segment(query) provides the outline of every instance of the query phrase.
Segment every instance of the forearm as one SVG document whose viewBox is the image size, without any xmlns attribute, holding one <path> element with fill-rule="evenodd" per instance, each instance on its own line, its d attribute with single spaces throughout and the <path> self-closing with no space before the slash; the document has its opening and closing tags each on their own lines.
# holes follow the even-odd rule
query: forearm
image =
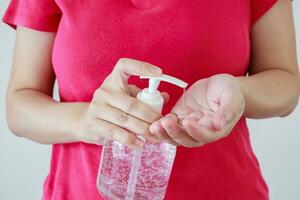
<svg viewBox="0 0 300 200">
<path fill-rule="evenodd" d="M 82 113 L 88 103 L 61 103 L 54 100 L 49 96 L 38 91 L 29 89 L 24 89 L 19 91 L 8 93 L 7 98 L 7 103 L 6 108 L 8 125 L 11 131 L 15 134 L 43 144 L 66 143 L 78 141 L 75 124 L 75 117 Z"/>
<path fill-rule="evenodd" d="M 241 87 L 243 91 L 245 97 L 246 105 L 244 116 L 251 118 L 265 118 L 279 116 L 283 117 L 289 114 L 294 109 L 297 104 L 299 96 L 299 89 L 300 85 L 299 80 L 299 76 L 280 69 L 270 69 L 245 77 L 239 77 L 238 80 Z"/>
</svg>

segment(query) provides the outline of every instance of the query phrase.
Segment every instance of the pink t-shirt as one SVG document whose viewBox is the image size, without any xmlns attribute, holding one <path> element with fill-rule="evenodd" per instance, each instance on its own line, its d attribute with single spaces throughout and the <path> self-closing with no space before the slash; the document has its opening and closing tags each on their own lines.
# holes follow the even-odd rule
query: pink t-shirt
<svg viewBox="0 0 300 200">
<path fill-rule="evenodd" d="M 12 0 L 5 14 L 3 20 L 14 27 L 18 25 L 41 31 L 57 31 L 53 52 L 53 65 L 58 82 L 61 102 L 90 102 L 94 92 L 113 68 L 119 58 L 128 57 L 148 62 L 161 67 L 165 73 L 187 81 L 190 85 L 196 81 L 220 73 L 227 73 L 237 76 L 245 75 L 249 67 L 250 53 L 250 31 L 253 24 L 269 9 L 275 4 L 276 0 L 170 0 L 97 0 L 85 1 L 63 0 Z M 198 148 L 189 148 L 179 147 L 174 164 L 165 199 L 172 200 L 200 199 L 213 200 L 263 200 L 268 199 L 268 188 L 262 176 L 258 162 L 252 150 L 245 118 L 241 118 L 229 136 L 225 138 Z M 50 171 L 45 181 L 43 200 L 98 200 L 102 199 L 96 188 L 96 180 L 102 147 L 100 146 L 78 142 L 69 144 L 54 144 L 53 147 Z M 171 101 L 164 107 L 164 113 L 168 112 L 182 93 L 180 89 L 168 84 L 162 83 L 159 90 L 168 92 L 171 96 Z M 142 87 L 146 85 L 145 81 L 140 81 L 133 77 L 130 81 Z"/>
</svg>

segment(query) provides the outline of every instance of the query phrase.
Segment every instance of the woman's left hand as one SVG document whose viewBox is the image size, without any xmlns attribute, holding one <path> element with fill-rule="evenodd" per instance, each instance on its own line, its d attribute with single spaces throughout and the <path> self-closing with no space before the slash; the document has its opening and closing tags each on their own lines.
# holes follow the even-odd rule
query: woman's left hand
<svg viewBox="0 0 300 200">
<path fill-rule="evenodd" d="M 178 146 L 181 145 L 187 147 L 197 147 L 215 141 L 228 135 L 239 120 L 243 113 L 245 108 L 245 101 L 243 93 L 236 77 L 226 74 L 219 74 L 206 79 L 202 79 L 193 84 L 186 92 L 186 99 L 182 96 L 178 101 L 170 113 L 154 123 L 150 126 L 150 130 L 158 139 Z"/>
</svg>

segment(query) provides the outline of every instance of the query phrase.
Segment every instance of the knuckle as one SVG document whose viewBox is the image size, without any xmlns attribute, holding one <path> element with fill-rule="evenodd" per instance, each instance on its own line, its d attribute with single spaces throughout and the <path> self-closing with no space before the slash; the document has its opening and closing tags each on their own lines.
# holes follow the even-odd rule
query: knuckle
<svg viewBox="0 0 300 200">
<path fill-rule="evenodd" d="M 119 114 L 118 112 L 116 119 L 117 117 L 117 121 L 121 124 L 126 124 L 129 120 L 129 115 L 127 113 L 121 112 Z"/>
<path fill-rule="evenodd" d="M 127 62 L 128 59 L 126 58 L 120 58 L 117 62 L 116 66 L 117 68 L 123 65 Z"/>
</svg>

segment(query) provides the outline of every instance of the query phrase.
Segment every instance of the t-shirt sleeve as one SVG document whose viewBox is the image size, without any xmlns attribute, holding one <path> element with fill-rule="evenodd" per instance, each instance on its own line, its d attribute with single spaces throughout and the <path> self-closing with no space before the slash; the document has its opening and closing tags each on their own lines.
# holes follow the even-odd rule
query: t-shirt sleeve
<svg viewBox="0 0 300 200">
<path fill-rule="evenodd" d="M 56 32 L 59 25 L 62 14 L 61 10 L 59 8 L 55 2 L 55 0 L 11 0 L 7 9 L 2 19 L 6 23 L 12 27 L 16 29 L 16 26 L 21 26 L 33 29 L 40 31 L 51 32 Z"/>
<path fill-rule="evenodd" d="M 272 7 L 278 0 L 251 0 L 251 22 L 252 26 L 256 22 Z"/>
</svg>

